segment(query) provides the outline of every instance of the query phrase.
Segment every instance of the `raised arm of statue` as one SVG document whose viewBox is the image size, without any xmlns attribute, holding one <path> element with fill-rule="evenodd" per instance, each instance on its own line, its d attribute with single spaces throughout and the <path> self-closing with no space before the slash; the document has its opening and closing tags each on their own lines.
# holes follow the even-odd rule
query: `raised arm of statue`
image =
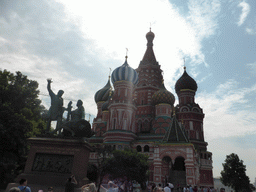
<svg viewBox="0 0 256 192">
<path fill-rule="evenodd" d="M 47 84 L 47 89 L 49 93 L 49 94 L 51 97 L 55 95 L 51 89 L 51 82 L 53 82 L 49 79 L 47 79 L 48 85 Z"/>
</svg>

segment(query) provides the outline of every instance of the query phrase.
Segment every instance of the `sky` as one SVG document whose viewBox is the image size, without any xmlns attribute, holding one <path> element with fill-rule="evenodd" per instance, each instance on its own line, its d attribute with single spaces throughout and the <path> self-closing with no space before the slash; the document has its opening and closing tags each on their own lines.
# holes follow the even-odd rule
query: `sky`
<svg viewBox="0 0 256 192">
<path fill-rule="evenodd" d="M 128 57 L 128 64 L 136 70 L 146 50 L 147 41 L 145 37 L 150 28 L 155 35 L 154 44 L 154 50 L 156 58 L 162 68 L 166 88 L 175 95 L 177 105 L 177 96 L 174 89 L 175 83 L 183 73 L 184 59 L 188 74 L 195 79 L 198 85 L 196 100 L 205 113 L 204 124 L 205 139 L 208 143 L 208 151 L 213 152 L 213 176 L 218 177 L 227 154 L 236 153 L 246 166 L 251 182 L 254 182 L 256 175 L 256 83 L 255 79 L 256 75 L 256 2 L 252 0 L 142 0 L 91 0 L 28 0 L 24 1 L 8 0 L 0 0 L 0 69 L 13 72 L 20 71 L 30 79 L 38 81 L 41 99 L 44 106 L 49 109 L 50 101 L 47 90 L 47 78 L 51 78 L 53 92 L 64 89 L 65 107 L 71 99 L 74 107 L 77 100 L 82 98 L 86 112 L 86 120 L 91 114 L 90 121 L 97 114 L 97 108 L 93 95 L 107 83 L 110 72 L 124 63 L 126 53 Z"/>
</svg>

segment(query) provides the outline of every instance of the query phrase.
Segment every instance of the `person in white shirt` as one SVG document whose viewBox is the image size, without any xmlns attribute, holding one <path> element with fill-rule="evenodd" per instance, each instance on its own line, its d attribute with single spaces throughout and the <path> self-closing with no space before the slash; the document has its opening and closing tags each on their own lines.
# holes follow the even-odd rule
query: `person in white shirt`
<svg viewBox="0 0 256 192">
<path fill-rule="evenodd" d="M 164 188 L 164 192 L 171 192 L 171 190 L 168 184 L 166 184 L 166 186 Z"/>
</svg>

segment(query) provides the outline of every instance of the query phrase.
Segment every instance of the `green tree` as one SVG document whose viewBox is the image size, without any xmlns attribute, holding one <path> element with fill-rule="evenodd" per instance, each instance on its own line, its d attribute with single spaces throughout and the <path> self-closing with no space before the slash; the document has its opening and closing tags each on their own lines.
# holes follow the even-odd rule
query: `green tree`
<svg viewBox="0 0 256 192">
<path fill-rule="evenodd" d="M 97 159 L 97 168 L 96 166 L 92 164 L 88 164 L 87 175 L 88 179 L 92 181 L 97 182 L 98 180 L 98 191 L 100 191 L 100 186 L 102 183 L 104 176 L 105 176 L 104 171 L 104 167 L 105 163 L 104 163 L 108 157 L 112 156 L 112 152 L 114 151 L 113 147 L 111 145 L 103 144 L 98 144 L 94 146 L 93 145 L 94 150 L 96 153 L 98 158 Z"/>
<path fill-rule="evenodd" d="M 16 72 L 16 74 L 13 74 L 4 69 L 4 71 L 0 70 L 0 146 L 2 146 L 0 149 L 0 157 L 1 183 L 5 185 L 13 180 L 24 168 L 26 160 L 28 149 L 27 142 L 27 138 L 34 136 L 41 133 L 45 128 L 45 123 L 41 117 L 41 112 L 44 108 L 41 104 L 41 102 L 38 98 L 39 91 L 38 88 L 38 83 L 35 81 L 27 79 L 27 77 L 20 72 Z"/>
<path fill-rule="evenodd" d="M 113 151 L 113 156 L 104 161 L 103 166 L 103 173 L 106 174 L 110 174 L 114 180 L 114 178 L 122 177 L 126 176 L 128 180 L 135 180 L 137 181 L 143 186 L 147 179 L 147 171 L 149 167 L 148 162 L 148 155 L 142 154 L 137 152 L 137 151 L 129 149 L 125 149 L 124 151 L 118 150 Z"/>
<path fill-rule="evenodd" d="M 243 163 L 243 160 L 240 160 L 237 154 L 232 153 L 232 154 L 226 156 L 226 158 L 225 163 L 221 164 L 223 165 L 223 169 L 221 172 L 221 182 L 226 186 L 228 186 L 235 190 L 235 192 L 251 192 L 255 189 L 251 183 L 250 185 L 250 180 L 248 176 L 246 174 L 246 167 Z"/>
</svg>

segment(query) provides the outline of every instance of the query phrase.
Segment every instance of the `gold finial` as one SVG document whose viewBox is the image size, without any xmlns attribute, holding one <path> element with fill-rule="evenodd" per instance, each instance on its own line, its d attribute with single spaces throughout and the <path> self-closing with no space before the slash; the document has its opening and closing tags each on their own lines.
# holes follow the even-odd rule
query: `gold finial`
<svg viewBox="0 0 256 192">
<path fill-rule="evenodd" d="M 110 68 L 109 75 L 109 81 L 111 76 L 111 71 L 112 71 L 110 67 L 109 70 Z"/>
<path fill-rule="evenodd" d="M 128 48 L 126 48 L 126 56 L 125 57 L 127 61 L 128 55 Z"/>
<path fill-rule="evenodd" d="M 183 58 L 184 62 L 184 72 L 186 70 L 185 61 L 185 57 Z"/>
<path fill-rule="evenodd" d="M 184 125 L 184 120 L 182 118 L 181 121 L 182 125 Z"/>
</svg>

